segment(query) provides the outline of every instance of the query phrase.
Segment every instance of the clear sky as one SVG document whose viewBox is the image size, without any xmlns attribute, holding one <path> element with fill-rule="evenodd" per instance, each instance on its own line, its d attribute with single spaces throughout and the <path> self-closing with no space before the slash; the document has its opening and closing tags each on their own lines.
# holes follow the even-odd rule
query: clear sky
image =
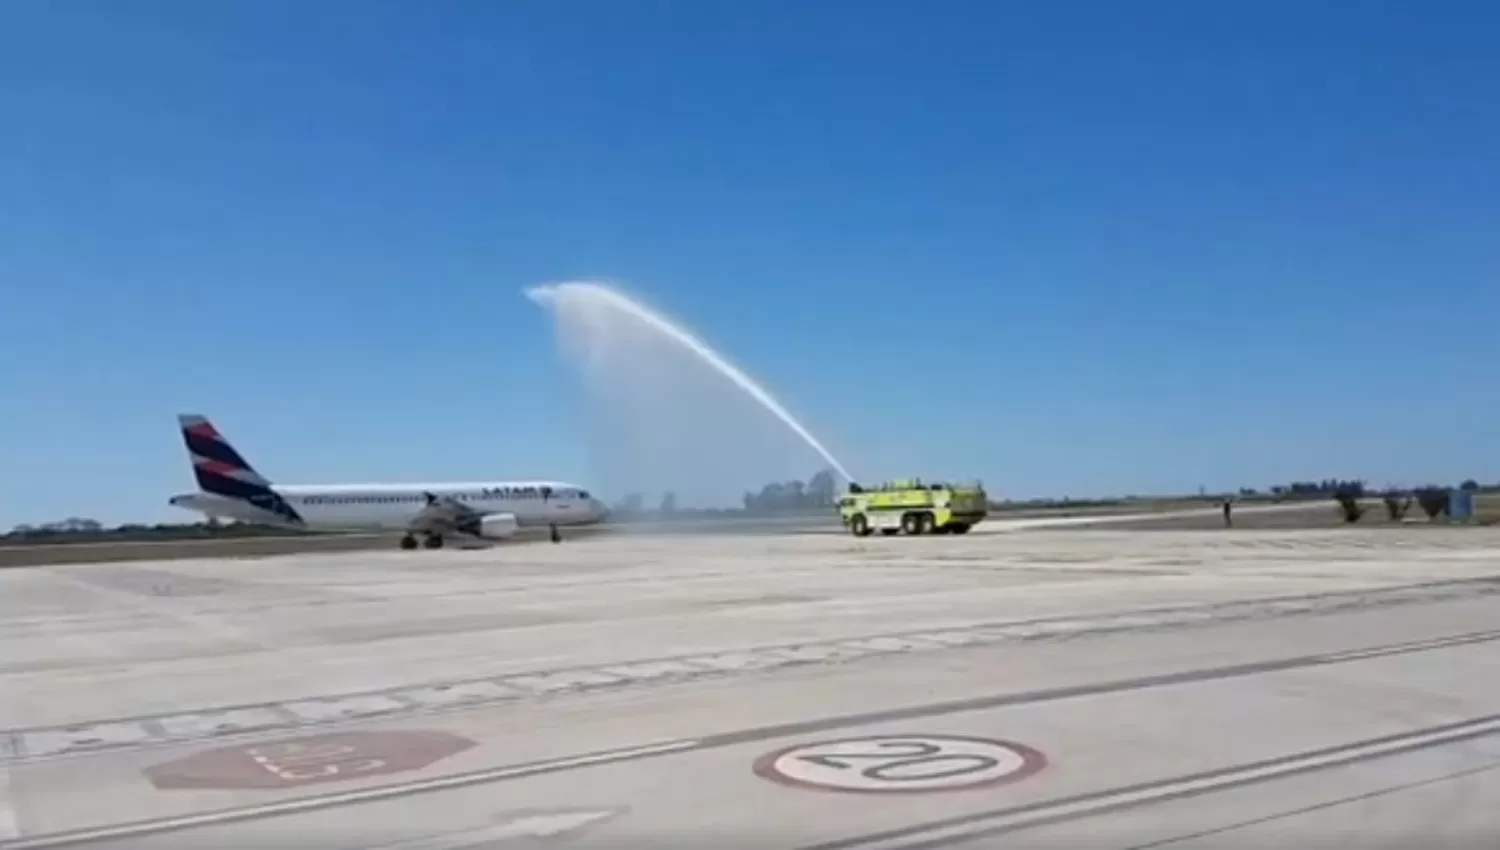
<svg viewBox="0 0 1500 850">
<path fill-rule="evenodd" d="M 1040 3 L 991 0 L 509 0 L 505 2 L 12 0 L 0 14 L 0 527 L 82 514 L 110 522 L 174 517 L 163 501 L 192 482 L 173 418 L 180 409 L 207 413 L 270 479 L 291 482 L 545 476 L 588 482 L 592 474 L 569 399 L 576 375 L 555 355 L 551 322 L 520 290 L 535 283 L 581 277 L 614 278 L 690 324 L 773 388 L 858 475 L 979 475 L 998 496 L 1116 494 L 1278 483 L 1295 477 L 1360 476 L 1377 483 L 1500 479 L 1496 370 L 1500 349 L 1500 6 L 1494 3 L 1270 0 Z"/>
</svg>

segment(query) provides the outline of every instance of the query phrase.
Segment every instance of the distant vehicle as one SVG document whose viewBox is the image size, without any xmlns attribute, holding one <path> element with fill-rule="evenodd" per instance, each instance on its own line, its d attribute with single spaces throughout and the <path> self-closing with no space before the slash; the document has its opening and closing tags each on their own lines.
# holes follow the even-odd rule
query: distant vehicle
<svg viewBox="0 0 1500 850">
<path fill-rule="evenodd" d="M 981 484 L 957 485 L 946 483 L 926 484 L 916 478 L 894 480 L 872 487 L 851 483 L 847 494 L 840 498 L 839 507 L 842 524 L 855 536 L 867 536 L 877 529 L 886 536 L 901 533 L 912 535 L 933 534 L 965 534 L 988 515 L 988 497 Z"/>
<path fill-rule="evenodd" d="M 608 515 L 604 505 L 580 487 L 562 481 L 517 481 L 308 485 L 273 485 L 252 468 L 205 416 L 183 413 L 178 419 L 200 491 L 171 497 L 168 503 L 212 517 L 318 531 L 405 531 L 399 545 L 404 549 L 417 549 L 419 536 L 427 549 L 441 548 L 447 539 L 492 541 L 508 539 L 524 527 L 554 528 L 598 523 Z"/>
</svg>

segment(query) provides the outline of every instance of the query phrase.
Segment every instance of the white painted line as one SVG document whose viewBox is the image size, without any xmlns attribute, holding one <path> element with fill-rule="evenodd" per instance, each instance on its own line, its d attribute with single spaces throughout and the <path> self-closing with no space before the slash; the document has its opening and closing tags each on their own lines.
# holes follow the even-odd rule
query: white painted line
<svg viewBox="0 0 1500 850">
<path fill-rule="evenodd" d="M 377 787 L 299 798 L 260 805 L 43 835 L 6 842 L 3 850 L 33 850 L 107 840 L 133 838 L 163 832 L 216 825 L 279 815 L 301 814 L 350 804 L 374 802 L 421 793 L 447 790 L 566 769 L 599 765 L 693 749 L 701 744 L 696 740 L 684 740 L 633 748 L 607 751 L 547 761 L 526 763 Z"/>
<path fill-rule="evenodd" d="M 864 850 L 917 850 L 961 843 L 1059 821 L 1071 820 L 1152 802 L 1216 791 L 1302 772 L 1331 767 L 1500 732 L 1500 717 L 1427 731 L 1250 766 L 1243 769 L 1219 772 L 1069 799 L 1003 812 L 990 817 L 968 817 L 958 824 L 936 826 L 929 830 L 893 830 L 891 835 L 872 836 L 870 841 L 853 840 L 833 842 L 826 846 Z"/>
<path fill-rule="evenodd" d="M 621 814 L 621 809 L 539 812 L 511 817 L 494 824 L 476 829 L 449 832 L 391 844 L 385 844 L 369 850 L 459 850 L 519 839 L 539 839 L 552 838 L 581 829 L 594 823 Z"/>
<path fill-rule="evenodd" d="M 11 771 L 0 766 L 0 845 L 8 846 L 11 841 L 20 837 L 19 819 L 14 796 L 11 775 Z"/>
</svg>

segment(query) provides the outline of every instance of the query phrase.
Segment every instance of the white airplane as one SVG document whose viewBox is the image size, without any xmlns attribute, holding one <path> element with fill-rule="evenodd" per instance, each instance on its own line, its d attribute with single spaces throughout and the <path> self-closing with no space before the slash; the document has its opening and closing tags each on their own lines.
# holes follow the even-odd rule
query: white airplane
<svg viewBox="0 0 1500 850">
<path fill-rule="evenodd" d="M 552 528 L 600 523 L 608 514 L 602 503 L 578 486 L 558 481 L 523 481 L 415 484 L 273 485 L 250 466 L 204 415 L 181 414 L 178 420 L 200 491 L 173 496 L 168 503 L 212 517 L 312 530 L 345 531 L 404 531 L 400 548 L 415 549 L 421 536 L 426 548 L 441 548 L 448 537 L 461 540 L 504 540 L 526 527 Z"/>
</svg>

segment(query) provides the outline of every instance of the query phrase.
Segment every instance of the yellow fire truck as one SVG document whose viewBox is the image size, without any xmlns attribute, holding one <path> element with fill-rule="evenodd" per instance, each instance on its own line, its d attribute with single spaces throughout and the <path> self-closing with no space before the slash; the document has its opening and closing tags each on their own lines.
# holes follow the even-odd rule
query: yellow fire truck
<svg viewBox="0 0 1500 850">
<path fill-rule="evenodd" d="M 957 485 L 946 483 L 926 483 L 916 478 L 891 480 L 870 488 L 851 483 L 848 492 L 839 501 L 841 522 L 853 535 L 863 537 L 877 530 L 886 535 L 901 533 L 912 535 L 933 534 L 964 534 L 988 515 L 988 498 L 981 484 Z"/>
</svg>

